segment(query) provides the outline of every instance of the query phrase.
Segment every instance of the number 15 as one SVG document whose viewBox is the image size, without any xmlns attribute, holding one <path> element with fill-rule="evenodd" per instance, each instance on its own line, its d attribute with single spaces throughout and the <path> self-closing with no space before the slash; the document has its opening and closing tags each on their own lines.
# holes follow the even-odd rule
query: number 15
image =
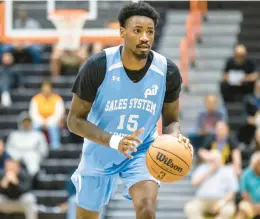
<svg viewBox="0 0 260 219">
<path fill-rule="evenodd" d="M 137 130 L 138 128 L 138 124 L 137 120 L 139 117 L 139 115 L 134 115 L 130 114 L 126 126 L 127 130 L 133 132 Z M 119 125 L 118 123 L 117 129 L 122 130 L 125 126 L 125 121 L 126 115 L 121 115 L 120 118 Z"/>
</svg>

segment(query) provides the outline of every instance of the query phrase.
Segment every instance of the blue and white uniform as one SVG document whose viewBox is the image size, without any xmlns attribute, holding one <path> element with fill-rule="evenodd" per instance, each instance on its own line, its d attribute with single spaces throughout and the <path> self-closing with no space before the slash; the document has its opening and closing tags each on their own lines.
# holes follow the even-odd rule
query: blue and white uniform
<svg viewBox="0 0 260 219">
<path fill-rule="evenodd" d="M 108 204 L 109 199 L 116 189 L 118 176 L 122 178 L 125 184 L 124 197 L 131 199 L 128 191 L 130 187 L 138 182 L 145 180 L 149 180 L 158 181 L 151 176 L 148 171 L 145 162 L 145 154 L 148 148 L 157 136 L 157 123 L 160 117 L 166 90 L 167 60 L 164 56 L 152 51 L 153 58 L 149 68 L 143 78 L 139 82 L 135 83 L 129 78 L 122 63 L 120 51 L 120 46 L 105 49 L 106 61 L 106 70 L 104 78 L 101 84 L 97 89 L 95 98 L 87 120 L 96 125 L 103 130 L 113 134 L 123 136 L 128 135 L 144 126 L 144 132 L 137 137 L 144 142 L 137 147 L 137 152 L 133 153 L 134 159 L 127 159 L 122 153 L 114 149 L 100 145 L 87 139 L 84 139 L 81 161 L 77 169 L 71 178 L 77 190 L 77 204 L 82 208 L 93 211 L 99 211 L 104 205 Z"/>
</svg>

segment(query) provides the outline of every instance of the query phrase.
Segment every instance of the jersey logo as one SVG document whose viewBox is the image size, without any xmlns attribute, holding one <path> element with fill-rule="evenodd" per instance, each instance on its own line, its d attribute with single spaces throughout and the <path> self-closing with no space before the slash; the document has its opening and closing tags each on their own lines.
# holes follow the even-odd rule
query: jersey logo
<svg viewBox="0 0 260 219">
<path fill-rule="evenodd" d="M 115 81 L 120 81 L 120 77 L 118 76 L 112 76 L 112 80 Z"/>
<path fill-rule="evenodd" d="M 156 95 L 159 88 L 157 85 L 152 85 L 152 88 L 149 88 L 145 90 L 144 95 L 146 99 L 148 96 Z"/>
</svg>

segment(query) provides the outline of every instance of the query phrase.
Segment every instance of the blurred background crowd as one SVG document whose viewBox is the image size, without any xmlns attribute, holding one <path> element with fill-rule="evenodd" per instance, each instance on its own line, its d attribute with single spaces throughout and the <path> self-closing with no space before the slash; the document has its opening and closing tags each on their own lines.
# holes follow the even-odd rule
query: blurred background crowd
<svg viewBox="0 0 260 219">
<path fill-rule="evenodd" d="M 260 47 L 259 14 L 260 2 L 213 2 L 202 1 L 194 13 L 200 12 L 192 18 L 193 29 L 189 25 L 189 12 L 192 13 L 192 2 L 157 2 L 151 2 L 161 15 L 155 42 L 154 49 L 174 61 L 180 68 L 183 78 L 183 88 L 181 96 L 181 121 L 182 133 L 190 138 L 195 150 L 194 166 L 190 173 L 183 181 L 170 185 L 162 185 L 158 203 L 158 218 L 194 219 L 209 218 L 226 219 L 230 218 L 243 219 L 260 219 L 260 81 L 259 76 L 260 68 Z M 0 204 L 0 218 L 11 219 L 64 218 L 75 219 L 75 191 L 69 178 L 77 166 L 80 155 L 82 139 L 68 131 L 66 124 L 66 117 L 70 106 L 71 94 L 70 89 L 80 66 L 88 57 L 111 45 L 105 41 L 99 42 L 83 42 L 78 50 L 68 51 L 57 48 L 55 44 L 10 43 L 0 42 Z M 127 219 L 134 218 L 132 204 L 121 200 L 118 195 L 122 189 L 119 185 L 118 192 L 100 217 L 108 219 Z M 36 16 L 32 17 L 26 7 L 21 6 L 14 14 L 14 27 L 22 29 L 40 29 L 41 25 Z M 119 26 L 114 22 L 115 27 Z"/>
</svg>

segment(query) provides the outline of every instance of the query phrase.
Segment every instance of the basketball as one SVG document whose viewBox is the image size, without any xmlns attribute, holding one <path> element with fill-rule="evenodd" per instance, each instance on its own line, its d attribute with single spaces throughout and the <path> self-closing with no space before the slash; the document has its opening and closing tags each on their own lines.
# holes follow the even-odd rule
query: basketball
<svg viewBox="0 0 260 219">
<path fill-rule="evenodd" d="M 185 177 L 189 171 L 192 163 L 192 155 L 190 149 L 182 143 L 178 141 L 176 137 L 169 135 L 163 135 L 159 136 L 149 148 L 146 154 L 146 164 L 149 171 L 151 175 L 157 179 L 162 182 L 169 183 L 175 182 Z"/>
</svg>

